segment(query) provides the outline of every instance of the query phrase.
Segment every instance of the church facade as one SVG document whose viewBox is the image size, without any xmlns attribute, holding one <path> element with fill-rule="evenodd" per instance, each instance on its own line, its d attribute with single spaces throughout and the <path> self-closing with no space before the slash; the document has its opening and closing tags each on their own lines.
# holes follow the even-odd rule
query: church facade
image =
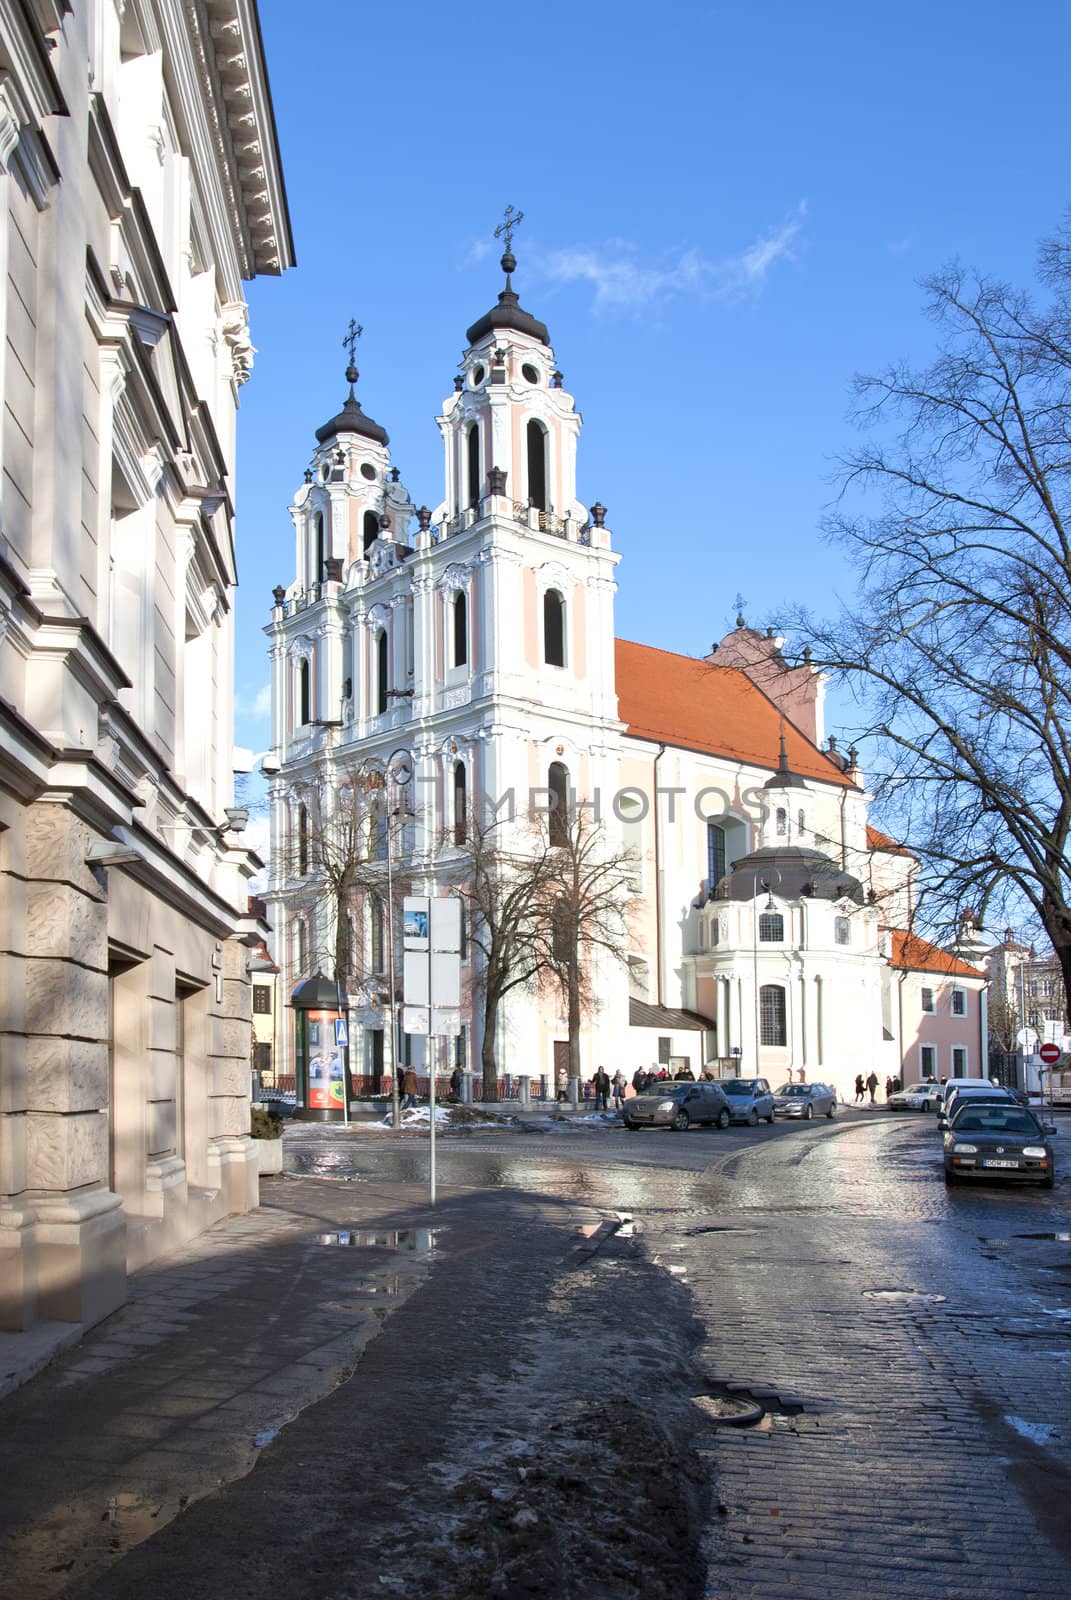
<svg viewBox="0 0 1071 1600">
<path fill-rule="evenodd" d="M 346 939 L 323 893 L 310 832 L 357 780 L 405 766 L 405 796 L 386 776 L 391 892 L 452 893 L 464 878 L 466 811 L 475 804 L 536 814 L 562 797 L 602 823 L 608 849 L 629 852 L 627 930 L 615 955 L 592 952 L 595 1004 L 583 1024 L 581 1074 L 687 1062 L 693 1069 L 835 1083 L 849 1099 L 856 1074 L 899 1075 L 904 1069 L 891 929 L 909 922 L 912 858 L 867 825 L 869 801 L 856 760 L 824 742 L 821 675 L 782 661 L 779 641 L 739 625 L 702 661 L 614 637 L 618 559 L 604 506 L 578 498 L 579 413 L 563 382 L 545 325 L 521 307 L 511 281 L 516 262 L 507 247 L 499 302 L 469 328 L 460 368 L 437 419 L 444 450 L 444 490 L 438 505 L 417 507 L 390 461 L 388 433 L 357 402 L 352 350 L 347 401 L 323 428 L 293 504 L 295 577 L 276 590 L 269 627 L 273 693 L 272 853 L 267 905 L 285 994 L 346 950 L 353 1072 L 376 1088 L 389 1064 L 389 960 L 384 958 L 383 886 L 354 893 Z M 497 1036 L 500 1074 L 553 1084 L 567 1055 L 560 999 L 539 990 L 512 994 Z M 450 1046 L 454 1065 L 479 1071 L 478 976 L 469 950 L 462 1033 Z M 424 1067 L 423 1040 L 401 1040 L 403 1056 Z M 293 1072 L 292 1043 L 284 1037 L 281 1073 Z"/>
</svg>

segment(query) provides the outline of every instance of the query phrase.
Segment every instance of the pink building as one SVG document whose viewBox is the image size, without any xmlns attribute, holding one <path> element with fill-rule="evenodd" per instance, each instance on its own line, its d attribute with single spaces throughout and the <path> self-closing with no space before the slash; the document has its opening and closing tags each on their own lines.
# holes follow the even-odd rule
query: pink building
<svg viewBox="0 0 1071 1600">
<path fill-rule="evenodd" d="M 976 968 L 909 932 L 893 929 L 891 933 L 891 969 L 897 992 L 895 999 L 903 1083 L 962 1076 L 984 1077 L 987 1063 L 986 975 Z"/>
</svg>

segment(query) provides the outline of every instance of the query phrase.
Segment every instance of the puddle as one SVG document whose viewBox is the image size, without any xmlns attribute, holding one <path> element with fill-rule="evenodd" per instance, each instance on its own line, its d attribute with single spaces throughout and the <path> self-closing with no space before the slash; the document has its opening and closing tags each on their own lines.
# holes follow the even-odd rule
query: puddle
<svg viewBox="0 0 1071 1600">
<path fill-rule="evenodd" d="M 265 1448 L 277 1436 L 280 1431 L 280 1426 L 268 1428 L 256 1434 L 253 1441 L 255 1448 L 260 1449 Z"/>
<path fill-rule="evenodd" d="M 1023 1437 L 1037 1444 L 1042 1445 L 1049 1443 L 1056 1431 L 1055 1425 L 1049 1424 L 1034 1423 L 1012 1415 L 1005 1415 L 1004 1420 Z"/>
<path fill-rule="evenodd" d="M 877 1289 L 863 1291 L 863 1297 L 890 1303 L 944 1303 L 946 1299 L 944 1295 L 926 1292 L 913 1289 Z"/>
<path fill-rule="evenodd" d="M 435 1228 L 393 1231 L 347 1230 L 321 1233 L 315 1236 L 315 1240 L 319 1245 L 369 1249 L 388 1249 L 419 1254 L 428 1254 L 434 1250 L 436 1235 L 443 1230 Z"/>
</svg>

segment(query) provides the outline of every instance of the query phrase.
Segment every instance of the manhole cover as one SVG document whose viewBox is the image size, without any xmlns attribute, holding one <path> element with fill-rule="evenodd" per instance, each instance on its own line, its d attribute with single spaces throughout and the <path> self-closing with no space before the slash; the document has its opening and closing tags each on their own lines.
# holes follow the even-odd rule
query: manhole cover
<svg viewBox="0 0 1071 1600">
<path fill-rule="evenodd" d="M 863 1297 L 891 1303 L 942 1303 L 947 1299 L 944 1295 L 926 1292 L 913 1289 L 875 1289 L 863 1291 Z"/>
<path fill-rule="evenodd" d="M 762 1406 L 748 1395 L 708 1395 L 693 1396 L 692 1403 L 713 1421 L 722 1425 L 740 1427 L 752 1426 L 761 1421 L 764 1413 Z"/>
</svg>

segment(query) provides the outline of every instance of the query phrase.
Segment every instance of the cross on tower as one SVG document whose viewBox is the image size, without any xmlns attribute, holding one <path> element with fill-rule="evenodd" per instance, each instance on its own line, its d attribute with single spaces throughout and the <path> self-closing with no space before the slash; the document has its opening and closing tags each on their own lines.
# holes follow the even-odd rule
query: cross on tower
<svg viewBox="0 0 1071 1600">
<path fill-rule="evenodd" d="M 355 351 L 356 343 L 363 333 L 363 327 L 355 323 L 355 319 L 351 318 L 347 332 L 342 341 L 344 348 L 348 349 L 350 366 L 355 365 Z"/>
<path fill-rule="evenodd" d="M 523 221 L 523 212 L 515 211 L 512 205 L 507 205 L 504 215 L 504 220 L 493 232 L 496 239 L 504 236 L 506 253 L 511 253 L 513 229 Z"/>
</svg>

